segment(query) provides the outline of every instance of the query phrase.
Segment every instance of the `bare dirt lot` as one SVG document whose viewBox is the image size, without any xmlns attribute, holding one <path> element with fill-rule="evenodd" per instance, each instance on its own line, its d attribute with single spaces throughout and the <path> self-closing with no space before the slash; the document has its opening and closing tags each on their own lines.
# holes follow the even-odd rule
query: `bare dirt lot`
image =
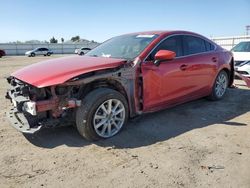
<svg viewBox="0 0 250 188">
<path fill-rule="evenodd" d="M 225 98 L 217 102 L 213 102 L 202 99 L 159 112 L 145 115 L 130 121 L 121 133 L 110 139 L 91 143 L 81 138 L 74 127 L 67 127 L 43 130 L 37 134 L 30 136 L 24 135 L 12 128 L 4 116 L 9 107 L 9 102 L 4 97 L 8 86 L 4 78 L 14 71 L 24 66 L 41 60 L 48 59 L 48 57 L 5 57 L 0 59 L 0 102 L 1 106 L 0 115 L 0 187 L 105 187 L 238 187 L 250 188 L 250 91 L 244 85 L 243 81 L 236 81 L 238 89 L 229 89 Z M 54 58 L 59 56 L 51 56 Z"/>
</svg>

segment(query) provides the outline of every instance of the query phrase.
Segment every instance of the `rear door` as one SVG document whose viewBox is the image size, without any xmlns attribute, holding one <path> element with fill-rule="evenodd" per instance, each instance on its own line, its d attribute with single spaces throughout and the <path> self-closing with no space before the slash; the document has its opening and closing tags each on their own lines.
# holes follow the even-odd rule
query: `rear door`
<svg viewBox="0 0 250 188">
<path fill-rule="evenodd" d="M 41 50 L 42 54 L 42 55 L 46 55 L 48 51 L 48 49 L 46 48 L 42 48 L 42 52 Z"/>
<path fill-rule="evenodd" d="M 209 95 L 215 77 L 217 72 L 217 66 L 219 59 L 218 55 L 214 50 L 214 45 L 203 39 L 199 37 L 195 36 L 188 35 L 184 35 L 183 37 L 183 41 L 184 53 L 185 59 L 188 64 L 188 69 L 190 81 L 192 93 L 193 96 L 200 95 Z"/>
<path fill-rule="evenodd" d="M 36 55 L 41 55 L 42 53 L 42 48 L 38 48 L 35 52 Z"/>
</svg>

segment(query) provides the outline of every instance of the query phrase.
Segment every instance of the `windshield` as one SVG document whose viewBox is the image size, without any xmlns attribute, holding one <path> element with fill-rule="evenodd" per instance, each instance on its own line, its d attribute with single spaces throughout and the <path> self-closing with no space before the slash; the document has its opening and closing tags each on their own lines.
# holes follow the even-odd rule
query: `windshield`
<svg viewBox="0 0 250 188">
<path fill-rule="evenodd" d="M 250 52 L 250 42 L 242 42 L 240 43 L 233 48 L 232 51 L 237 52 Z"/>
<path fill-rule="evenodd" d="M 102 57 L 106 57 L 124 59 L 133 59 L 139 55 L 158 35 L 142 35 L 134 34 L 132 35 L 125 35 L 112 38 L 109 40 L 103 43 L 87 53 L 85 54 L 88 56 Z"/>
</svg>

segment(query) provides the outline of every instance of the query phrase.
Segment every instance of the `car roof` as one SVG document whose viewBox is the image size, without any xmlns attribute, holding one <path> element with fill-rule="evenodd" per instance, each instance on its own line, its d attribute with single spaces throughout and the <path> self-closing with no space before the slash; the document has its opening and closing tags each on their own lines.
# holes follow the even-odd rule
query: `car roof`
<svg viewBox="0 0 250 188">
<path fill-rule="evenodd" d="M 125 34 L 126 35 L 138 34 L 139 35 L 162 35 L 177 34 L 188 34 L 197 35 L 201 36 L 201 35 L 190 31 L 178 30 L 158 30 L 156 31 L 149 31 L 137 32 Z"/>
</svg>

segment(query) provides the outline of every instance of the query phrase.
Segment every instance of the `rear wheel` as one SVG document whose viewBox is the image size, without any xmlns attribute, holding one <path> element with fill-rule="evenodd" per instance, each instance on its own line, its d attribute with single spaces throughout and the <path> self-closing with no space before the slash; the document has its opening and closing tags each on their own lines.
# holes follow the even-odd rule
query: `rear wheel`
<svg viewBox="0 0 250 188">
<path fill-rule="evenodd" d="M 89 93 L 82 101 L 82 106 L 77 109 L 76 116 L 76 125 L 79 132 L 81 136 L 91 141 L 96 140 L 103 138 L 109 138 L 117 134 L 122 129 L 123 125 L 127 122 L 128 116 L 128 105 L 126 100 L 124 96 L 120 93 L 114 90 L 106 88 L 99 88 Z"/>
<path fill-rule="evenodd" d="M 48 51 L 47 56 L 50 56 L 52 54 L 49 52 Z"/>
<path fill-rule="evenodd" d="M 213 87 L 212 93 L 210 94 L 209 99 L 214 100 L 219 100 L 223 98 L 226 92 L 228 86 L 229 80 L 228 75 L 223 69 L 217 76 L 214 84 Z"/>
</svg>

